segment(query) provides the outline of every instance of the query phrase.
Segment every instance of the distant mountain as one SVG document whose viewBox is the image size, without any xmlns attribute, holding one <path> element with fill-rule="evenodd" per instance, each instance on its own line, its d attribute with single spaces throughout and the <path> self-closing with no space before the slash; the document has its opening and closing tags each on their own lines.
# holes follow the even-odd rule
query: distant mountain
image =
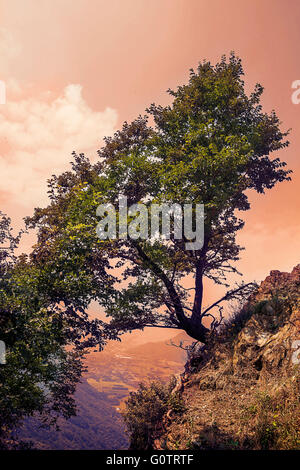
<svg viewBox="0 0 300 470">
<path fill-rule="evenodd" d="M 122 449 L 129 447 L 122 418 L 119 412 L 130 392 L 136 389 L 140 382 L 159 378 L 164 381 L 168 380 L 171 375 L 182 371 L 186 356 L 185 351 L 168 344 L 169 340 L 142 344 L 133 335 L 120 342 L 111 342 L 104 351 L 88 355 L 86 362 L 88 369 L 77 389 L 75 396 L 78 407 L 78 415 L 67 421 L 61 419 L 59 432 L 52 429 L 48 430 L 40 427 L 37 419 L 28 419 L 19 433 L 19 437 L 24 441 L 33 443 L 34 448 L 43 449 Z M 172 341 L 176 344 L 187 337 L 180 333 Z"/>
<path fill-rule="evenodd" d="M 41 428 L 38 421 L 32 418 L 27 420 L 23 428 L 19 433 L 19 437 L 24 441 L 33 443 L 34 448 L 55 450 L 64 449 L 74 450 L 79 449 L 85 450 L 90 449 L 123 449 L 127 447 L 127 439 L 121 417 L 107 399 L 106 395 L 99 392 L 94 388 L 85 379 L 79 385 L 75 395 L 78 406 L 78 414 L 67 421 L 64 420 L 60 421 L 60 432 L 53 429 L 48 430 Z"/>
</svg>

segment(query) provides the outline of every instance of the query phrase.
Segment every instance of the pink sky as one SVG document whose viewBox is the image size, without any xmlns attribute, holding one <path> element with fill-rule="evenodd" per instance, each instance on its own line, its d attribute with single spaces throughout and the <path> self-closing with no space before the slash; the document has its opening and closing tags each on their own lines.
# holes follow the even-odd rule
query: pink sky
<svg viewBox="0 0 300 470">
<path fill-rule="evenodd" d="M 189 69 L 205 58 L 214 62 L 223 54 L 234 50 L 243 59 L 247 89 L 251 90 L 257 81 L 265 87 L 263 102 L 266 112 L 274 108 L 283 122 L 283 129 L 292 128 L 290 148 L 279 153 L 294 171 L 293 182 L 283 183 L 263 196 L 252 195 L 252 209 L 246 215 L 246 226 L 240 236 L 240 242 L 246 247 L 239 265 L 247 280 L 261 280 L 273 269 L 290 271 L 299 261 L 300 244 L 299 229 L 299 198 L 300 105 L 291 104 L 292 82 L 300 78 L 300 2 L 294 0 L 174 0 L 0 0 L 0 78 L 7 83 L 7 104 L 0 106 L 0 197 L 1 209 L 8 212 L 17 223 L 21 217 L 31 213 L 34 206 L 45 203 L 45 180 L 53 173 L 67 168 L 72 150 L 85 151 L 94 159 L 96 149 L 100 147 L 103 136 L 111 134 L 126 120 L 132 120 L 152 102 L 165 104 L 169 99 L 165 91 L 187 81 Z M 215 290 L 211 287 L 209 295 L 214 296 Z"/>
</svg>

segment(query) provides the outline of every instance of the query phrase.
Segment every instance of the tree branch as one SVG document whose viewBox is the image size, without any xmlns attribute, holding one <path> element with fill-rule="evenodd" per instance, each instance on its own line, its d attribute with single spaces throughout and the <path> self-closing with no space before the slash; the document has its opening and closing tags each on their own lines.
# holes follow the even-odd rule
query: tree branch
<svg viewBox="0 0 300 470">
<path fill-rule="evenodd" d="M 180 325 L 182 326 L 184 330 L 187 325 L 188 318 L 185 315 L 181 302 L 180 298 L 173 284 L 169 279 L 162 269 L 144 252 L 139 244 L 135 242 L 135 246 L 141 258 L 150 266 L 152 270 L 164 284 L 170 296 L 173 306 L 174 304 L 175 313 Z"/>
<path fill-rule="evenodd" d="M 201 315 L 202 317 L 207 316 L 208 316 L 207 312 L 208 312 L 213 308 L 217 306 L 222 302 L 231 298 L 235 298 L 236 295 L 240 292 L 241 292 L 248 287 L 253 286 L 253 288 L 257 287 L 256 283 L 251 282 L 246 284 L 245 284 L 236 289 L 229 291 L 221 298 L 217 301 L 215 302 L 205 310 L 203 311 Z"/>
</svg>

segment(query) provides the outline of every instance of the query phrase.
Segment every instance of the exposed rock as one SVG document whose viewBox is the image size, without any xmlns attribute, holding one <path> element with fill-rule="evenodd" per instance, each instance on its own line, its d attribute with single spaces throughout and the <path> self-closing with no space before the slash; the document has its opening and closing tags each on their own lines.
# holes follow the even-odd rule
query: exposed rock
<svg viewBox="0 0 300 470">
<path fill-rule="evenodd" d="M 213 449 L 222 448 L 280 448 L 300 448 L 300 407 L 299 394 L 300 386 L 298 358 L 295 348 L 300 342 L 300 263 L 289 273 L 274 271 L 265 279 L 243 308 L 249 318 L 235 336 L 230 336 L 230 325 L 215 338 L 209 346 L 196 346 L 190 355 L 183 378 L 184 388 L 182 396 L 187 409 L 183 414 L 176 416 L 172 414 L 165 420 L 159 436 L 155 436 L 154 448 L 180 449 L 193 448 Z"/>
</svg>

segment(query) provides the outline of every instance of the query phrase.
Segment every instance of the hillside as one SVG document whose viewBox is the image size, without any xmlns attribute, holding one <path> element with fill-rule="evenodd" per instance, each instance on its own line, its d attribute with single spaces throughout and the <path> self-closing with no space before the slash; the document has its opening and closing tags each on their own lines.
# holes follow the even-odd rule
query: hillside
<svg viewBox="0 0 300 470">
<path fill-rule="evenodd" d="M 133 334 L 120 342 L 110 342 L 102 352 L 92 353 L 87 356 L 86 363 L 88 369 L 77 388 L 75 396 L 78 409 L 77 416 L 73 417 L 67 421 L 61 419 L 59 432 L 53 429 L 48 430 L 40 427 L 38 419 L 28 419 L 19 433 L 19 437 L 24 441 L 33 443 L 34 448 L 43 449 L 123 449 L 128 447 L 128 440 L 122 418 L 119 412 L 130 392 L 135 390 L 140 382 L 149 379 L 158 378 L 166 382 L 171 374 L 182 372 L 186 358 L 185 352 L 180 349 L 166 345 L 167 341 L 159 341 L 136 345 L 136 338 Z M 177 343 L 182 339 L 182 334 L 172 340 Z"/>
<path fill-rule="evenodd" d="M 298 351 L 300 336 L 300 263 L 290 274 L 273 270 L 248 301 L 206 346 L 196 346 L 190 356 L 180 381 L 167 400 L 168 408 L 148 426 L 148 433 L 146 447 L 160 449 L 300 449 L 300 380 Z M 136 417 L 139 410 L 145 412 L 147 396 L 145 393 L 133 413 Z M 136 437 L 139 423 L 129 416 L 129 421 L 135 431 Z M 142 448 L 135 442 L 131 434 L 131 448 Z M 175 407 L 173 403 L 172 394 L 177 396 Z"/>
<path fill-rule="evenodd" d="M 111 448 L 118 449 L 126 448 L 128 444 L 127 436 L 125 435 L 123 423 L 120 416 L 111 405 L 105 394 L 101 394 L 96 390 L 84 379 L 78 387 L 75 396 L 78 409 L 77 416 L 71 418 L 67 421 L 63 420 L 59 422 L 60 430 L 41 428 L 38 420 L 32 418 L 27 420 L 23 428 L 19 433 L 20 439 L 25 442 L 31 442 L 34 448 L 42 450 L 57 450 L 62 449 L 66 450 L 109 449 Z"/>
</svg>

